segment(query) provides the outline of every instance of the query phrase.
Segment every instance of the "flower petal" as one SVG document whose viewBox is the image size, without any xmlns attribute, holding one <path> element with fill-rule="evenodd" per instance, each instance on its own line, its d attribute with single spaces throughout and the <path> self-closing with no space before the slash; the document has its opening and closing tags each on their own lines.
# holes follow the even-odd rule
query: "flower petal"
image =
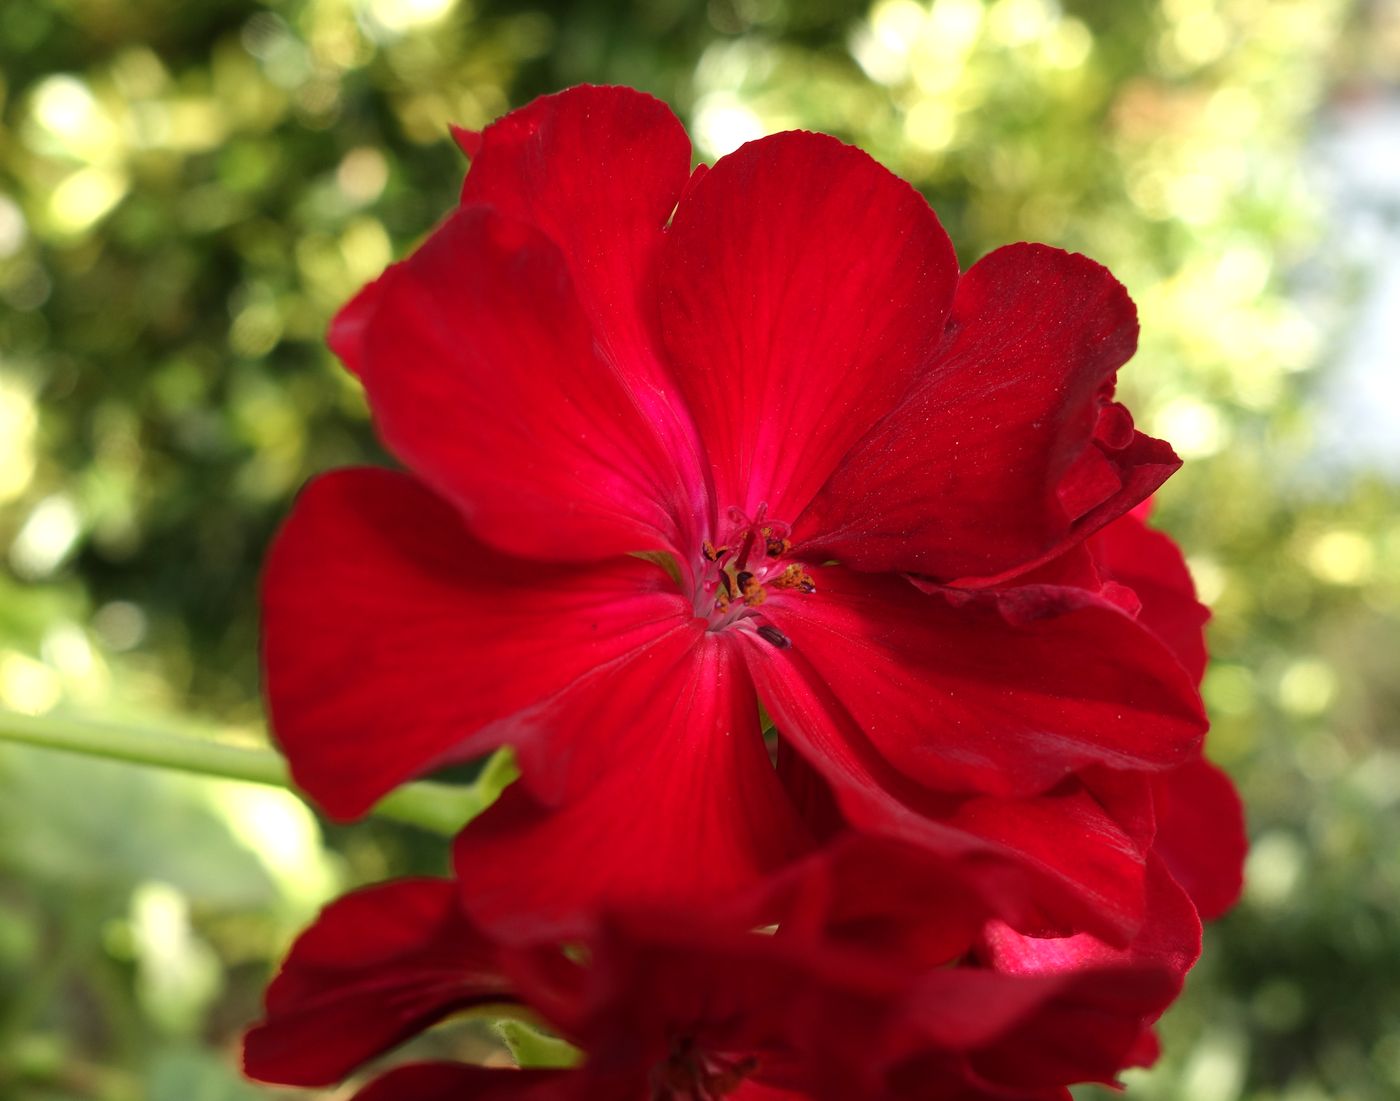
<svg viewBox="0 0 1400 1101">
<path fill-rule="evenodd" d="M 462 204 L 485 204 L 512 218 L 532 224 L 559 248 L 606 362 L 653 430 L 663 439 L 691 489 L 703 489 L 706 476 L 694 428 L 663 349 L 655 315 L 654 270 L 667 224 L 691 176 L 691 145 L 682 125 L 666 104 L 631 88 L 582 86 L 537 99 L 485 128 L 463 187 Z"/>
<path fill-rule="evenodd" d="M 1087 935 L 1050 939 L 1026 937 L 993 922 L 981 954 L 999 975 L 1061 988 L 1033 1020 L 975 1062 L 989 1080 L 1012 1086 L 1068 1081 L 1111 1081 L 1124 1065 L 1148 1065 L 1156 1051 L 1150 1027 L 1180 991 L 1186 974 L 1201 952 L 1201 926 L 1193 905 L 1157 859 L 1148 863 L 1146 921 L 1130 945 L 1115 948 Z"/>
<path fill-rule="evenodd" d="M 670 445 L 656 433 L 651 414 L 609 361 L 579 301 L 564 257 L 539 230 L 480 205 L 453 213 L 410 258 L 397 265 L 354 300 L 333 328 L 332 341 L 363 381 L 379 433 L 391 451 L 433 488 L 460 508 L 477 535 L 505 551 L 555 560 L 597 559 L 619 553 L 675 547 L 705 499 L 703 486 L 684 476 Z"/>
<path fill-rule="evenodd" d="M 1133 303 L 1109 271 L 1085 258 L 1040 245 L 1018 244 L 996 250 L 971 268 L 959 283 L 944 345 L 907 399 L 853 448 L 797 523 L 794 538 L 817 553 L 863 570 L 905 570 L 944 580 L 994 577 L 1030 566 L 1084 537 L 1150 494 L 1180 464 L 1168 446 L 1135 433 L 1125 410 L 1109 401 L 1116 371 L 1135 350 L 1138 327 Z"/>
<path fill-rule="evenodd" d="M 704 902 L 708 905 L 751 884 L 801 851 L 809 841 L 778 781 L 760 734 L 754 691 L 743 662 L 724 639 L 705 633 L 691 651 L 671 665 L 639 661 L 608 681 L 583 686 L 564 701 L 559 721 L 574 724 L 577 741 L 589 740 L 597 776 L 591 788 L 553 807 L 516 785 L 462 832 L 455 847 L 455 865 L 471 915 L 501 938 L 574 935 L 603 902 Z"/>
<path fill-rule="evenodd" d="M 1065 1086 L 1093 1081 L 1112 1084 L 1122 1067 L 1136 1063 L 1141 1038 L 1150 1021 L 1176 993 L 1172 975 L 1163 967 L 1135 966 L 1078 973 L 1014 977 L 980 969 L 958 968 L 928 973 L 911 1003 L 910 1018 L 925 1028 L 928 1042 L 963 1055 L 954 1062 L 946 1056 L 912 1060 L 902 1069 L 898 1080 L 912 1087 L 922 1079 L 958 1076 L 965 1081 L 967 1091 L 947 1094 L 960 1100 L 1014 1098 L 1018 1101 L 1057 1101 L 1068 1096 Z"/>
<path fill-rule="evenodd" d="M 826 777 L 842 812 L 854 828 L 926 851 L 940 865 L 969 863 L 979 868 L 980 883 L 993 909 L 1018 928 L 1052 935 L 1065 930 L 1089 929 L 1121 944 L 1142 921 L 1144 853 L 1087 788 L 1072 781 L 1038 798 L 949 798 L 924 789 L 896 769 L 877 751 L 819 674 L 796 648 L 780 651 L 755 640 L 744 650 L 762 702 L 786 738 Z"/>
<path fill-rule="evenodd" d="M 937 218 L 918 194 L 863 153 L 824 135 L 791 131 L 753 142 L 717 162 L 678 205 L 660 267 L 661 314 L 668 348 L 711 460 L 719 506 L 737 506 L 751 516 L 765 502 L 773 519 L 793 521 L 849 447 L 902 397 L 939 339 L 957 275 L 956 257 Z"/>
<path fill-rule="evenodd" d="M 1242 888 L 1243 866 L 1248 846 L 1243 808 L 1233 783 L 1223 771 L 1202 758 L 1156 778 L 1155 787 L 1158 810 L 1158 829 L 1155 848 L 1174 878 L 1190 896 L 1205 921 L 1220 917 L 1237 902 Z"/>
<path fill-rule="evenodd" d="M 266 994 L 266 1017 L 245 1036 L 244 1067 L 251 1078 L 283 1084 L 309 1086 L 333 1085 L 362 1064 L 453 1012 L 482 1003 L 516 1001 L 496 963 L 493 946 L 460 916 L 454 885 L 448 880 L 403 879 L 360 890 L 331 903 L 298 939 Z"/>
<path fill-rule="evenodd" d="M 581 300 L 618 370 L 635 382 L 673 389 L 664 358 L 658 355 L 648 291 L 650 274 L 667 225 L 691 173 L 691 145 L 682 125 L 665 103 L 630 88 L 581 86 L 538 99 L 496 121 L 483 132 L 462 190 L 462 205 L 484 204 L 515 220 L 530 223 L 557 246 L 566 261 Z"/>
<path fill-rule="evenodd" d="M 1090 600 L 1060 604 L 1041 599 L 1001 607 L 1019 591 L 987 598 L 920 596 L 899 578 L 864 575 L 837 567 L 811 570 L 817 593 L 775 598 L 764 610 L 894 766 L 930 788 L 1016 796 L 1048 790 L 1073 771 L 1095 764 L 1119 768 L 1164 768 L 1186 761 L 1199 745 L 1205 725 L 1195 688 L 1163 646 L 1116 608 Z"/>
<path fill-rule="evenodd" d="M 1148 861 L 1147 888 L 1147 920 L 1128 946 L 1112 946 L 1088 934 L 1057 938 L 1035 938 L 1020 934 L 999 923 L 993 923 L 984 949 L 990 965 L 1006 974 L 1029 975 L 1064 973 L 1094 967 L 1106 967 L 1147 963 L 1164 967 L 1175 976 L 1178 991 L 1186 973 L 1199 957 L 1201 946 L 1201 923 L 1190 900 L 1159 859 Z"/>
<path fill-rule="evenodd" d="M 358 468 L 325 475 L 307 486 L 270 553 L 263 580 L 265 686 L 272 726 L 299 785 L 335 818 L 357 817 L 394 786 L 445 761 L 466 759 L 508 742 L 533 760 L 554 761 L 552 753 L 531 754 L 531 744 L 551 737 L 550 700 L 584 676 L 606 677 L 610 666 L 627 655 L 687 646 L 696 629 L 691 611 L 661 567 L 629 556 L 594 568 L 531 563 L 488 550 L 467 534 L 456 511 L 407 474 Z"/>
<path fill-rule="evenodd" d="M 1102 575 L 1133 590 L 1140 603 L 1139 621 L 1167 644 L 1198 684 L 1208 662 L 1203 629 L 1211 613 L 1196 598 L 1195 586 L 1180 550 L 1167 534 L 1148 528 L 1136 515 L 1127 515 L 1113 522 L 1091 538 L 1087 544 Z"/>
</svg>

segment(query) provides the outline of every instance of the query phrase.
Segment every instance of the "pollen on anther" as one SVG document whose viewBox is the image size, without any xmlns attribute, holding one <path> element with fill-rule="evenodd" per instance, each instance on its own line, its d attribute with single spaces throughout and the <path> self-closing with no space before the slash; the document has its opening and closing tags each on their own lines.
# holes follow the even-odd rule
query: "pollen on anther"
<svg viewBox="0 0 1400 1101">
<path fill-rule="evenodd" d="M 766 598 L 766 591 L 750 571 L 740 571 L 736 578 L 740 592 L 746 605 L 755 606 L 763 603 Z"/>
<path fill-rule="evenodd" d="M 721 546 L 717 548 L 711 541 L 705 540 L 702 545 L 702 555 L 706 561 L 714 562 L 718 561 L 728 554 L 729 550 L 729 546 Z"/>
<path fill-rule="evenodd" d="M 794 563 L 788 565 L 778 577 L 772 580 L 771 584 L 778 588 L 785 589 L 795 589 L 804 593 L 811 593 L 816 591 L 815 583 L 810 575 L 801 565 Z"/>
</svg>

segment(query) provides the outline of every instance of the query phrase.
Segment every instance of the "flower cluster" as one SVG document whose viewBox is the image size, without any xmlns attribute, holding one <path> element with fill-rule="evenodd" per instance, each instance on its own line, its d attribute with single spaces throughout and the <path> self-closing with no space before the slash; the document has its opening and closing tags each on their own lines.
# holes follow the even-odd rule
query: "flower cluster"
<svg viewBox="0 0 1400 1101">
<path fill-rule="evenodd" d="M 273 728 L 299 785 L 333 818 L 355 818 L 403 781 L 509 745 L 522 777 L 456 838 L 453 879 L 392 881 L 333 903 L 295 945 L 245 1046 L 249 1074 L 279 1084 L 329 1085 L 444 1017 L 475 1005 L 517 1005 L 582 1053 L 576 1066 L 520 1070 L 441 1063 L 403 1065 L 370 1082 L 358 1101 L 605 1098 L 635 1101 L 1066 1098 L 1069 1083 L 1104 1080 L 1155 1057 L 1153 1027 L 1199 952 L 1200 924 L 1234 902 L 1245 841 L 1231 783 L 1201 757 L 1204 616 L 1176 547 L 1143 523 L 1144 501 L 1179 465 L 1170 447 L 1137 431 L 1113 388 L 1137 341 L 1136 311 L 1123 288 L 1097 263 L 1041 245 L 1009 245 L 962 272 L 940 223 L 919 194 L 858 151 L 822 134 L 783 132 L 692 171 L 690 141 L 667 107 L 630 89 L 578 88 L 534 103 L 459 141 L 472 160 L 459 205 L 415 253 L 362 291 L 332 324 L 331 346 L 365 388 L 380 438 L 406 470 L 342 469 L 308 485 L 270 553 L 264 584 L 266 690 Z"/>
</svg>

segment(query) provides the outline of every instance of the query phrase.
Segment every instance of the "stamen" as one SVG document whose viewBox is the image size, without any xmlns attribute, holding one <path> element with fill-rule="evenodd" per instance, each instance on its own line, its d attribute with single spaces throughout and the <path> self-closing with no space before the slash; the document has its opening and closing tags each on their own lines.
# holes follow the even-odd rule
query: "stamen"
<svg viewBox="0 0 1400 1101">
<path fill-rule="evenodd" d="M 786 649 L 791 647 L 791 642 L 779 629 L 770 625 L 762 625 L 757 630 L 757 634 L 778 649 Z"/>
<path fill-rule="evenodd" d="M 709 630 L 719 631 L 750 617 L 771 596 L 770 587 L 807 593 L 816 592 L 816 584 L 801 564 L 781 561 L 792 549 L 791 526 L 784 521 L 768 518 L 765 502 L 759 504 L 751 517 L 733 505 L 728 509 L 726 526 L 716 535 L 724 540 L 722 544 L 708 539 L 701 542 L 699 572 L 694 598 L 696 615 L 709 619 Z"/>
<path fill-rule="evenodd" d="M 788 565 L 781 575 L 769 582 L 776 588 L 785 589 L 795 589 L 804 593 L 811 593 L 816 591 L 815 582 L 805 568 L 799 564 L 794 563 Z"/>
<path fill-rule="evenodd" d="M 766 598 L 766 591 L 750 571 L 739 571 L 736 578 L 741 593 L 745 603 L 750 606 L 756 606 L 762 604 Z"/>
</svg>

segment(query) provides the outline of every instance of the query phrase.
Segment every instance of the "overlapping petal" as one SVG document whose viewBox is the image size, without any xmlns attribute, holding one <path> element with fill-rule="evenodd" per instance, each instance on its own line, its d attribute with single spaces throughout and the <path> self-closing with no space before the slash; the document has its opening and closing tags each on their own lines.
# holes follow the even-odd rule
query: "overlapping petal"
<svg viewBox="0 0 1400 1101">
<path fill-rule="evenodd" d="M 987 1065 L 988 1076 L 1012 1086 L 1035 1084 L 1042 1080 L 1112 1082 L 1122 1066 L 1151 1062 L 1157 1048 L 1149 1029 L 1180 991 L 1186 973 L 1200 955 L 1201 929 L 1193 904 L 1156 858 L 1148 866 L 1148 920 L 1129 946 L 1110 946 L 1087 934 L 1049 940 L 1023 936 L 993 922 L 983 948 L 988 964 L 999 974 L 1033 982 L 1062 981 L 1069 996 L 1058 999 L 1031 1027 L 1008 1035 L 1002 1048 Z"/>
<path fill-rule="evenodd" d="M 654 661 L 635 662 L 618 674 L 580 687 L 561 701 L 557 720 L 582 742 L 596 745 L 596 770 L 574 764 L 593 775 L 591 787 L 559 805 L 549 806 L 519 785 L 507 790 L 498 802 L 463 831 L 455 848 L 456 871 L 464 887 L 464 902 L 477 920 L 507 939 L 572 934 L 587 914 L 610 902 L 670 902 L 703 906 L 746 888 L 805 849 L 811 841 L 777 779 L 759 729 L 753 689 L 745 664 L 728 641 L 708 633 L 667 668 Z M 605 737 L 608 731 L 626 732 L 631 740 Z"/>
<path fill-rule="evenodd" d="M 613 367 L 637 391 L 669 392 L 674 384 L 656 341 L 651 273 L 667 225 L 691 173 L 691 145 L 683 127 L 667 105 L 632 88 L 584 86 L 540 98 L 492 123 L 482 134 L 461 192 L 463 205 L 488 205 L 508 217 L 532 224 L 558 247 Z"/>
<path fill-rule="evenodd" d="M 462 192 L 463 205 L 482 204 L 536 227 L 559 248 L 597 340 L 602 358 L 667 448 L 700 505 L 707 474 L 693 424 L 666 357 L 656 321 L 655 268 L 667 225 L 691 175 L 691 145 L 683 127 L 667 105 L 631 88 L 582 86 L 538 99 L 492 124 L 480 136 Z"/>
<path fill-rule="evenodd" d="M 1095 601 L 1029 609 L 1019 606 L 1010 620 L 996 597 L 920 595 L 899 578 L 863 575 L 839 568 L 812 569 L 817 593 L 774 599 L 764 610 L 876 746 L 893 765 L 929 788 L 1010 796 L 1046 791 L 1072 772 L 1094 764 L 1122 768 L 1165 768 L 1185 761 L 1199 744 L 1205 725 L 1195 688 L 1160 642 L 1117 609 Z"/>
<path fill-rule="evenodd" d="M 469 206 L 454 212 L 410 258 L 395 266 L 350 305 L 353 321 L 340 324 L 338 347 L 364 383 L 379 434 L 390 449 L 427 483 L 458 506 L 478 536 L 508 552 L 560 561 L 599 559 L 610 555 L 675 546 L 705 498 L 703 486 L 693 485 L 675 451 L 604 353 L 559 249 L 537 229 L 484 206 Z"/>
<path fill-rule="evenodd" d="M 1088 788 L 1074 781 L 1035 798 L 956 797 L 934 794 L 896 769 L 878 752 L 818 673 L 793 650 L 779 652 L 757 641 L 745 651 L 762 702 L 786 738 L 826 778 L 845 818 L 856 829 L 905 843 L 941 861 L 972 861 L 997 901 L 997 909 L 1019 928 L 1048 934 L 1084 928 L 1117 943 L 1124 943 L 1142 923 L 1145 852 Z"/>
<path fill-rule="evenodd" d="M 1243 807 L 1230 777 L 1208 761 L 1201 758 L 1155 779 L 1158 827 L 1155 849 L 1179 885 L 1189 894 L 1204 921 L 1220 917 L 1238 901 L 1243 881 L 1243 868 L 1247 847 Z"/>
<path fill-rule="evenodd" d="M 264 1081 L 307 1086 L 333 1085 L 359 1066 L 453 1012 L 478 1004 L 514 1002 L 516 998 L 497 962 L 495 947 L 459 916 L 455 887 L 447 880 L 406 878 L 359 891 L 333 902 L 298 939 L 266 994 L 266 1018 L 245 1037 L 244 1064 L 248 1075 Z"/>
<path fill-rule="evenodd" d="M 994 577 L 1033 566 L 1097 529 L 1150 494 L 1180 464 L 1168 446 L 1135 433 L 1125 410 L 1110 401 L 1115 371 L 1133 354 L 1138 330 L 1135 308 L 1122 287 L 1104 268 L 1083 257 L 1040 245 L 1018 244 L 998 249 L 976 264 L 959 281 L 944 343 L 907 398 L 853 448 L 797 523 L 796 538 L 814 553 L 866 570 L 905 570 L 946 581 Z"/>
<path fill-rule="evenodd" d="M 1204 629 L 1210 613 L 1196 598 L 1195 587 L 1182 554 L 1170 537 L 1148 527 L 1138 515 L 1130 514 L 1105 527 L 1086 543 L 1103 577 L 1131 588 L 1140 605 L 1139 620 L 1167 644 L 1198 684 L 1204 672 L 1207 658 Z"/>
<path fill-rule="evenodd" d="M 667 346 L 709 455 L 719 505 L 738 507 L 750 516 L 765 502 L 772 517 L 791 522 L 850 447 L 902 397 L 931 353 L 943 326 L 957 274 L 955 254 L 937 218 L 918 194 L 863 153 L 824 135 L 790 131 L 751 143 L 717 162 L 680 203 L 667 236 L 660 269 L 660 308 Z"/>
<path fill-rule="evenodd" d="M 535 767 L 536 781 L 569 768 L 567 753 L 532 752 L 533 745 L 551 734 L 550 701 L 584 677 L 603 677 L 622 659 L 683 650 L 695 635 L 694 619 L 662 568 L 630 556 L 592 567 L 534 563 L 493 552 L 469 536 L 457 512 L 408 475 L 362 468 L 325 475 L 306 488 L 270 553 L 263 582 L 265 688 L 273 729 L 298 784 L 335 818 L 355 817 L 399 783 L 448 760 L 465 759 L 507 742 L 518 746 Z M 572 728 L 564 741 L 583 740 Z"/>
</svg>

